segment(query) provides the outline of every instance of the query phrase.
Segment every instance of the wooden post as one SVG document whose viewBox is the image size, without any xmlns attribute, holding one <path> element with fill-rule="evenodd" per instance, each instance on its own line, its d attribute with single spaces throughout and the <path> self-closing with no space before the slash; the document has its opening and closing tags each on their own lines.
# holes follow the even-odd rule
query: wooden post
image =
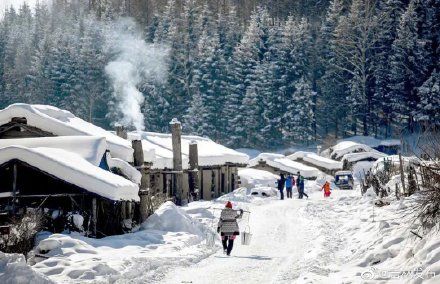
<svg viewBox="0 0 440 284">
<path fill-rule="evenodd" d="M 400 170 L 401 180 L 403 192 L 406 197 L 407 195 L 407 193 L 405 185 L 405 181 L 403 165 L 403 161 L 401 153 L 399 153 Z"/>
<path fill-rule="evenodd" d="M 93 231 L 94 237 L 97 237 L 97 202 L 96 198 L 93 198 L 92 201 L 92 213 Z"/>
<path fill-rule="evenodd" d="M 198 200 L 198 185 L 199 181 L 198 174 L 199 174 L 198 169 L 198 146 L 196 141 L 191 141 L 190 145 L 189 146 L 189 170 L 190 168 L 189 177 L 189 190 L 190 198 L 193 200 Z"/>
<path fill-rule="evenodd" d="M 132 140 L 132 146 L 134 150 L 133 158 L 133 164 L 140 172 L 142 177 L 141 182 L 139 193 L 140 199 L 140 223 L 144 222 L 148 217 L 149 214 L 148 209 L 148 202 L 149 182 L 150 178 L 149 173 L 144 164 L 144 157 L 142 144 L 142 140 Z"/>
<path fill-rule="evenodd" d="M 116 126 L 116 135 L 124 139 L 127 139 L 128 137 L 127 131 L 124 126 Z"/>
<path fill-rule="evenodd" d="M 174 117 L 170 123 L 172 136 L 173 160 L 173 170 L 177 172 L 173 176 L 173 196 L 175 200 L 176 205 L 182 205 L 183 178 L 182 167 L 182 158 L 181 143 L 182 127 L 180 122 Z"/>
<path fill-rule="evenodd" d="M 14 163 L 13 168 L 13 189 L 13 200 L 12 209 L 14 215 L 15 213 L 16 195 L 17 193 L 17 165 L 18 164 Z"/>
<path fill-rule="evenodd" d="M 141 140 L 133 140 L 132 142 L 132 146 L 134 150 L 133 157 L 133 165 L 138 168 L 139 167 L 143 166 L 144 162 L 144 156 L 142 144 Z"/>
</svg>

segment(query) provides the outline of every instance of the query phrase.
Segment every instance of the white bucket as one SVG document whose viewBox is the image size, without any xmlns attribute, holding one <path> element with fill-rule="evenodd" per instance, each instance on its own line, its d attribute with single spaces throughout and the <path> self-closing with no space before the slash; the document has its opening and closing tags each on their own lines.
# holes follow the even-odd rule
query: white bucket
<svg viewBox="0 0 440 284">
<path fill-rule="evenodd" d="M 251 228 L 247 227 L 247 232 L 245 228 L 245 231 L 241 232 L 241 244 L 244 245 L 250 245 L 252 237 L 252 234 L 250 233 L 250 229 Z"/>
</svg>

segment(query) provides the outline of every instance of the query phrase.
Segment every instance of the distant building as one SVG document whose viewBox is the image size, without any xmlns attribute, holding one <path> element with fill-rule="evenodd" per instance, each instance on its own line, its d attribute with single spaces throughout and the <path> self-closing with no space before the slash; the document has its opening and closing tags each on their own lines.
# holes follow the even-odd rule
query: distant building
<svg viewBox="0 0 440 284">
<path fill-rule="evenodd" d="M 191 200 L 192 190 L 196 190 L 196 198 L 206 200 L 210 200 L 232 191 L 238 187 L 238 168 L 247 166 L 249 158 L 247 155 L 228 148 L 213 141 L 211 139 L 197 136 L 182 135 L 181 140 L 183 175 L 183 197 L 186 201 Z M 156 133 L 150 132 L 130 132 L 127 137 L 131 140 L 141 139 L 145 162 L 151 165 L 149 170 L 151 190 L 165 192 L 168 196 L 172 195 L 171 189 L 173 188 L 173 150 L 171 134 Z M 189 148 L 191 144 L 197 144 L 198 153 L 197 170 L 197 183 L 192 189 L 190 178 L 191 171 L 190 166 Z"/>
<path fill-rule="evenodd" d="M 249 161 L 249 167 L 252 168 L 268 171 L 274 174 L 286 174 L 297 175 L 297 172 L 300 172 L 302 176 L 308 179 L 316 179 L 321 173 L 317 168 L 306 165 L 292 160 L 283 155 L 279 154 L 266 153 L 262 153 L 255 158 Z"/>
<path fill-rule="evenodd" d="M 312 152 L 298 151 L 291 155 L 287 156 L 287 158 L 293 161 L 297 161 L 309 166 L 315 167 L 321 171 L 326 173 L 330 175 L 334 175 L 338 171 L 343 169 L 343 163 L 339 161 L 333 160 L 332 159 L 320 156 Z"/>
</svg>

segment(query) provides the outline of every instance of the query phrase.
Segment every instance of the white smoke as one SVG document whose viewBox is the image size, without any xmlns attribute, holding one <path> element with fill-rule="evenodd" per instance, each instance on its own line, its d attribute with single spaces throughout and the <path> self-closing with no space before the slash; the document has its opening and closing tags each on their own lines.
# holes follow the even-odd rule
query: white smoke
<svg viewBox="0 0 440 284">
<path fill-rule="evenodd" d="M 138 130 L 145 130 L 144 117 L 141 110 L 141 107 L 144 101 L 144 95 L 139 91 L 138 87 L 143 84 L 161 81 L 165 79 L 167 70 L 166 65 L 166 61 L 168 50 L 166 47 L 146 43 L 133 20 L 124 18 L 109 25 L 106 41 L 106 49 L 113 59 L 106 66 L 105 71 L 113 85 L 114 95 L 118 104 L 119 111 L 123 115 L 118 122 L 125 126 L 133 126 Z"/>
</svg>

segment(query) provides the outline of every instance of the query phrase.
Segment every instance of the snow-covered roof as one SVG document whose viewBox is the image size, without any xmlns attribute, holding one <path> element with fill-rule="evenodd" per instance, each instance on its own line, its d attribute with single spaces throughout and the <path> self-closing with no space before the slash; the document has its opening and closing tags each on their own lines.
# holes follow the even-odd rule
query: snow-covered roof
<svg viewBox="0 0 440 284">
<path fill-rule="evenodd" d="M 401 141 L 397 139 L 386 139 L 388 140 L 383 140 L 380 142 L 380 146 L 399 146 L 401 145 Z"/>
<path fill-rule="evenodd" d="M 114 134 L 77 117 L 68 111 L 51 106 L 45 105 L 32 105 L 19 103 L 17 104 L 13 104 L 2 110 L 0 110 L 0 125 L 8 123 L 15 117 L 25 117 L 27 120 L 27 124 L 41 129 L 59 136 L 98 136 L 105 137 L 107 141 L 108 147 L 113 157 L 117 157 L 129 162 L 133 161 L 133 150 L 129 141 L 121 138 Z"/>
<path fill-rule="evenodd" d="M 141 184 L 142 175 L 139 170 L 138 170 L 127 162 L 121 159 L 117 158 L 115 158 L 107 157 L 107 162 L 110 169 L 115 168 L 119 169 L 124 176 L 125 176 L 133 182 L 139 185 Z"/>
<path fill-rule="evenodd" d="M 352 141 L 343 141 L 330 148 L 330 154 L 329 152 L 330 157 L 339 160 L 346 154 L 356 152 L 369 152 L 374 150 L 369 146 L 364 144 L 357 143 Z"/>
<path fill-rule="evenodd" d="M 268 165 L 286 172 L 297 175 L 298 170 L 305 178 L 310 178 L 319 176 L 321 172 L 316 168 L 308 166 L 298 162 L 293 161 L 285 156 L 281 154 L 266 153 L 262 153 L 255 158 L 249 161 L 249 167 L 257 166 L 261 160 Z"/>
<path fill-rule="evenodd" d="M 349 141 L 354 142 L 360 144 L 364 144 L 373 148 L 376 148 L 380 146 L 397 146 L 401 145 L 400 140 L 396 139 L 378 139 L 372 136 L 353 136 L 351 137 L 346 138 L 339 140 L 338 139 L 338 143 L 346 141 Z"/>
<path fill-rule="evenodd" d="M 132 200 L 139 201 L 138 191 L 139 189 L 137 185 L 127 179 L 104 170 L 90 163 L 79 155 L 61 149 L 49 148 L 29 148 L 22 146 L 9 146 L 4 148 L 0 148 L 0 165 L 14 159 L 17 159 L 56 177 L 91 192 L 112 200 Z"/>
<path fill-rule="evenodd" d="M 387 155 L 382 153 L 378 151 L 373 150 L 373 151 L 366 152 L 350 153 L 344 155 L 342 159 L 342 161 L 346 161 L 351 163 L 367 159 L 371 159 L 376 160 L 383 157 L 386 157 Z"/>
<path fill-rule="evenodd" d="M 72 152 L 80 156 L 95 166 L 99 165 L 104 155 L 107 148 L 106 139 L 102 137 L 86 136 L 60 136 L 56 137 L 31 138 L 11 139 L 0 139 L 0 149 L 9 146 L 24 146 L 28 148 L 57 148 Z"/>
<path fill-rule="evenodd" d="M 302 159 L 303 160 L 318 167 L 324 168 L 330 170 L 335 170 L 342 169 L 343 166 L 341 162 L 317 155 L 316 153 L 303 151 L 298 151 L 293 154 L 288 156 L 289 159 L 294 160 Z"/>
<path fill-rule="evenodd" d="M 189 145 L 194 142 L 196 142 L 198 146 L 198 162 L 199 166 L 214 166 L 223 165 L 227 163 L 240 164 L 247 164 L 249 159 L 247 155 L 236 151 L 214 142 L 211 139 L 197 136 L 182 135 L 181 142 L 183 168 L 187 170 L 189 159 Z M 128 133 L 129 140 L 142 139 L 142 144 L 144 152 L 144 161 L 153 163 L 152 168 L 158 169 L 169 168 L 173 168 L 173 163 L 172 140 L 171 134 L 167 134 L 148 132 L 143 132 L 138 131 Z"/>
</svg>

